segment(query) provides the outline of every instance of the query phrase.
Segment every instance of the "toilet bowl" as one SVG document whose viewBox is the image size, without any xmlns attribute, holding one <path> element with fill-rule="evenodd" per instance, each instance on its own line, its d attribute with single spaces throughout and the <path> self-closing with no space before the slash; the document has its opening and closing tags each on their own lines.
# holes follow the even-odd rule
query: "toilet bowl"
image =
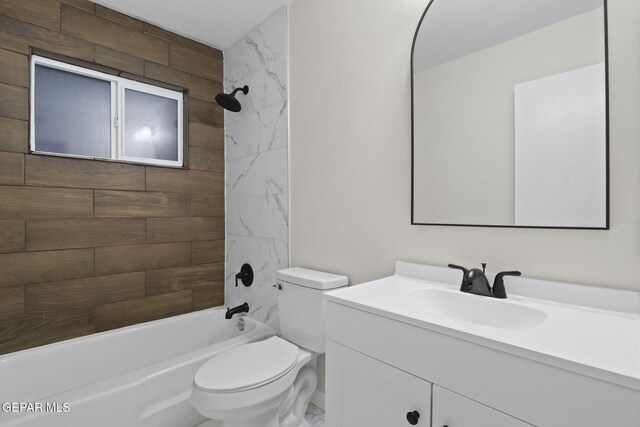
<svg viewBox="0 0 640 427">
<path fill-rule="evenodd" d="M 208 361 L 198 370 L 194 379 L 191 400 L 193 406 L 201 413 L 211 419 L 223 420 L 223 427 L 260 427 L 273 426 L 302 427 L 306 408 L 317 383 L 316 371 L 310 366 L 304 366 L 315 360 L 316 355 L 278 337 L 273 337 L 263 341 L 241 345 L 221 353 Z"/>
<path fill-rule="evenodd" d="M 317 377 L 314 366 L 317 355 L 325 352 L 325 307 L 324 292 L 347 285 L 347 277 L 300 268 L 291 268 L 278 272 L 279 308 L 282 337 L 272 337 L 262 341 L 240 345 L 220 353 L 202 365 L 195 375 L 191 395 L 191 403 L 199 412 L 210 419 L 221 420 L 223 427 L 309 427 L 304 417 L 309 401 L 317 386 Z"/>
</svg>

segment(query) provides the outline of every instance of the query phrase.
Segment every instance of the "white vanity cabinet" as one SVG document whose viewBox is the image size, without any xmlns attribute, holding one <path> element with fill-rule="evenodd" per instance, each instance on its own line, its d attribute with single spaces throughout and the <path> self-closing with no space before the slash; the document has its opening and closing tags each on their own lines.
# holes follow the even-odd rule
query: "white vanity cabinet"
<svg viewBox="0 0 640 427">
<path fill-rule="evenodd" d="M 432 390 L 433 398 L 432 427 L 531 427 L 531 425 L 455 393 L 438 386 L 434 385 Z"/>
<path fill-rule="evenodd" d="M 431 383 L 336 343 L 329 341 L 327 347 L 327 381 L 330 390 L 327 404 L 331 409 L 327 410 L 326 425 L 334 427 L 397 427 L 415 425 L 425 427 L 430 426 Z"/>
<path fill-rule="evenodd" d="M 501 346 L 470 334 L 456 334 L 455 330 L 440 327 L 435 324 L 418 322 L 409 317 L 362 304 L 357 306 L 339 296 L 348 294 L 344 291 L 331 294 L 327 306 L 327 353 L 326 414 L 327 425 L 333 427 L 404 427 L 412 425 L 405 419 L 408 412 L 416 410 L 421 414 L 417 426 L 446 427 L 599 427 L 605 426 L 640 427 L 640 392 L 629 387 L 577 372 L 552 359 L 539 360 L 514 354 L 514 347 Z"/>
<path fill-rule="evenodd" d="M 328 390 L 326 422 L 329 427 L 397 427 L 414 425 L 428 427 L 531 427 L 531 425 L 436 385 L 339 344 L 329 341 L 327 347 L 327 378 Z"/>
</svg>

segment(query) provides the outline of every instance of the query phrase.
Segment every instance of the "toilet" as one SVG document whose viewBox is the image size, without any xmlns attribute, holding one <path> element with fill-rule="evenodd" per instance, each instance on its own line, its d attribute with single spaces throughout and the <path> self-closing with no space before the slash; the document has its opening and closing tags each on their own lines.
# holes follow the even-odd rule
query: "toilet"
<svg viewBox="0 0 640 427">
<path fill-rule="evenodd" d="M 325 353 L 325 321 L 326 305 L 324 293 L 348 285 L 348 277 L 297 267 L 277 271 L 278 309 L 280 321 L 280 335 L 260 341 L 237 346 L 218 354 L 203 364 L 195 374 L 191 395 L 191 404 L 205 417 L 215 420 L 222 420 L 222 427 L 309 427 L 304 417 L 308 403 L 317 385 L 315 362 L 318 355 Z"/>
</svg>

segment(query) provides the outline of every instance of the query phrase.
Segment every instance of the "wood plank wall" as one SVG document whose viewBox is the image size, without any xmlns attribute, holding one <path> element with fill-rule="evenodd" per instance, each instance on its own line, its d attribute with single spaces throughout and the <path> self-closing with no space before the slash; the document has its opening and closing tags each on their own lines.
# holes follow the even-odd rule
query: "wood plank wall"
<svg viewBox="0 0 640 427">
<path fill-rule="evenodd" d="M 224 126 L 222 109 L 213 102 L 214 95 L 222 90 L 222 52 L 84 0 L 1 0 L 0 5 L 0 354 L 223 304 L 224 254 Z M 131 79 L 160 82 L 187 89 L 189 115 L 188 138 L 190 167 L 185 170 L 28 154 L 29 54 L 32 48 L 96 64 Z"/>
</svg>

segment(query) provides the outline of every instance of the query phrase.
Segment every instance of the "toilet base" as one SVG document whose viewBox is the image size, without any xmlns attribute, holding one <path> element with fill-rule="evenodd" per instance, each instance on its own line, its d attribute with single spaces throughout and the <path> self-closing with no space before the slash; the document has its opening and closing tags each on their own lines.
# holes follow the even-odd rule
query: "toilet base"
<svg viewBox="0 0 640 427">
<path fill-rule="evenodd" d="M 289 395 L 282 406 L 281 419 L 279 427 L 310 427 L 304 417 L 310 400 L 312 395 L 316 389 L 317 385 L 317 375 L 315 370 L 310 366 L 304 366 L 299 372 L 293 385 L 289 392 Z"/>
<path fill-rule="evenodd" d="M 280 425 L 277 408 L 276 409 L 265 414 L 262 414 L 256 417 L 237 419 L 227 419 L 222 421 L 222 427 L 280 427 Z"/>
</svg>

